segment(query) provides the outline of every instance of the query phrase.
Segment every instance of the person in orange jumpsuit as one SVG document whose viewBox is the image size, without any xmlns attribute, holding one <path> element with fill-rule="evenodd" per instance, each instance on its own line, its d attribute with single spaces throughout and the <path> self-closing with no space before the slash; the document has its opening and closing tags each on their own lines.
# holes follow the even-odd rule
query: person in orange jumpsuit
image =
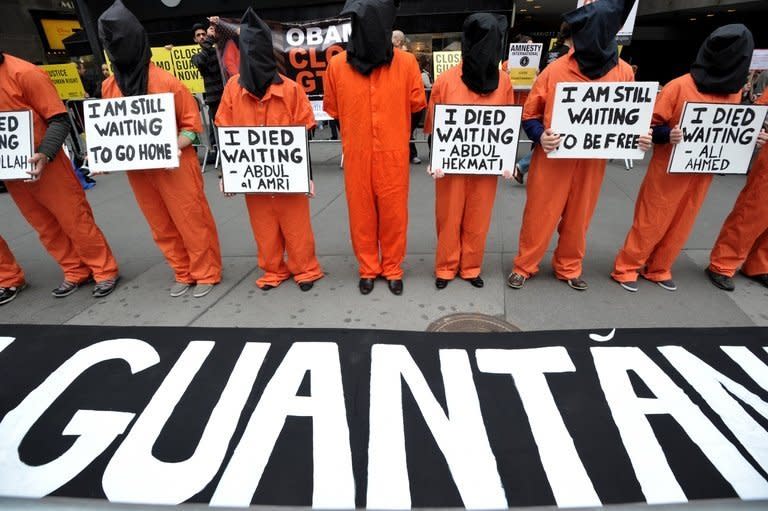
<svg viewBox="0 0 768 511">
<path fill-rule="evenodd" d="M 547 66 L 539 75 L 524 106 L 523 126 L 528 136 L 535 144 L 527 187 L 528 191 L 519 241 L 519 250 L 514 262 L 513 270 L 506 280 L 509 286 L 516 289 L 522 288 L 526 280 L 538 272 L 540 263 L 548 248 L 555 228 L 560 235 L 552 262 L 556 278 L 566 282 L 571 288 L 582 291 L 589 287 L 582 277 L 582 264 L 586 246 L 586 234 L 599 197 L 606 165 L 606 160 L 586 159 L 549 160 L 546 154 L 559 146 L 560 136 L 550 129 L 557 82 L 620 82 L 633 80 L 630 65 L 619 59 L 615 38 L 631 8 L 633 2 L 621 0 L 601 0 L 563 15 L 571 29 L 574 47 L 568 54 Z M 641 146 L 650 147 L 650 137 L 641 137 Z"/>
<path fill-rule="evenodd" d="M 409 147 L 412 114 L 426 108 L 425 92 L 419 66 L 414 55 L 393 48 L 391 38 L 396 11 L 393 0 L 348 0 L 341 14 L 351 16 L 352 31 L 347 50 L 334 56 L 329 63 L 324 81 L 324 111 L 340 122 L 344 164 L 345 184 L 353 248 L 359 264 L 359 287 L 362 294 L 370 294 L 377 276 L 387 279 L 390 291 L 399 296 L 403 291 L 403 276 L 402 263 L 405 257 L 408 219 Z"/>
<path fill-rule="evenodd" d="M 315 127 L 313 110 L 304 90 L 294 81 L 278 73 L 272 47 L 272 32 L 250 7 L 242 20 L 240 32 L 240 74 L 231 78 L 226 85 L 215 121 L 217 126 L 289 126 L 304 125 L 308 130 Z M 315 253 L 314 235 L 312 230 L 308 197 L 300 194 L 280 194 L 274 195 L 248 194 L 245 198 L 255 239 L 258 247 L 258 264 L 264 273 L 255 284 L 263 290 L 272 289 L 292 275 L 302 291 L 310 291 L 315 281 L 324 276 Z"/>
<path fill-rule="evenodd" d="M 732 211 L 726 219 L 710 255 L 710 263 L 706 272 L 713 284 L 723 290 L 734 291 L 735 285 L 732 278 L 740 267 L 743 275 L 758 282 L 768 288 L 768 145 L 768 135 L 763 129 L 758 140 L 759 154 L 753 163 L 745 185 L 738 197 Z M 768 94 L 764 92 L 755 104 L 768 105 Z"/>
<path fill-rule="evenodd" d="M 444 175 L 441 168 L 428 169 L 436 180 L 436 207 L 437 247 L 435 263 L 435 286 L 442 290 L 457 274 L 475 287 L 482 288 L 485 284 L 480 275 L 487 235 L 496 194 L 498 177 L 493 175 Z M 462 63 L 440 75 L 434 84 L 425 123 L 424 132 L 428 135 L 433 131 L 434 108 L 436 104 L 479 105 L 509 105 L 514 103 L 514 91 L 507 73 L 498 69 L 498 64 L 501 54 L 506 20 L 504 16 L 480 13 L 470 15 L 464 22 L 462 44 Z M 511 170 L 506 171 L 507 176 L 511 178 Z"/>
<path fill-rule="evenodd" d="M 114 290 L 119 278 L 117 263 L 103 234 L 95 222 L 93 214 L 84 192 L 74 173 L 72 164 L 61 148 L 70 128 L 65 107 L 48 75 L 32 64 L 8 54 L 0 53 L 0 111 L 27 110 L 32 114 L 36 152 L 30 160 L 30 180 L 9 180 L 5 182 L 7 189 L 24 217 L 37 232 L 42 243 L 51 256 L 57 261 L 64 274 L 64 281 L 51 293 L 58 298 L 69 296 L 85 283 L 96 280 L 92 293 L 97 298 L 106 296 Z"/>
<path fill-rule="evenodd" d="M 23 270 L 18 264 L 13 254 L 4 239 L 0 236 L 0 305 L 3 305 L 15 299 L 18 295 L 26 286 L 25 276 Z"/>
<path fill-rule="evenodd" d="M 202 128 L 198 106 L 188 89 L 174 76 L 150 62 L 151 54 L 146 32 L 134 15 L 118 0 L 99 18 L 99 33 L 113 66 L 114 74 L 102 83 L 103 99 L 173 92 L 177 127 L 181 131 L 178 140 L 180 155 L 180 166 L 176 169 L 163 169 L 128 172 L 128 179 L 140 207 L 150 226 L 153 237 L 175 274 L 176 283 L 171 287 L 171 296 L 181 296 L 196 283 L 192 296 L 201 297 L 209 293 L 215 284 L 221 282 L 222 264 L 217 229 L 204 192 L 202 176 L 195 148 L 190 145 Z"/>
<path fill-rule="evenodd" d="M 672 265 L 682 250 L 705 198 L 713 178 L 713 174 L 668 174 L 667 170 L 672 151 L 672 145 L 682 140 L 682 132 L 678 126 L 685 102 L 740 103 L 741 89 L 746 80 L 754 45 L 752 35 L 744 25 L 726 25 L 714 31 L 702 45 L 690 72 L 668 83 L 657 96 L 652 123 L 656 145 L 646 175 L 640 188 L 635 207 L 634 220 L 623 247 L 618 253 L 611 277 L 630 293 L 638 290 L 638 275 L 670 291 L 675 291 L 678 287 L 672 278 Z"/>
</svg>

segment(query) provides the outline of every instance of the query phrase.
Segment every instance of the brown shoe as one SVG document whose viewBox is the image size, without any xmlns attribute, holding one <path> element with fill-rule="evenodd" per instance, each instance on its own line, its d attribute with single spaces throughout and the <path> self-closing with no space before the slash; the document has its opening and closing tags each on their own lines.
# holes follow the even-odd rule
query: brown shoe
<svg viewBox="0 0 768 511">
<path fill-rule="evenodd" d="M 508 276 L 507 281 L 508 286 L 514 289 L 522 289 L 526 280 L 525 277 L 517 273 L 513 272 Z"/>
<path fill-rule="evenodd" d="M 575 290 L 580 291 L 585 291 L 588 289 L 588 285 L 585 281 L 580 278 L 582 277 L 578 277 L 573 279 L 569 279 L 566 281 L 569 287 Z"/>
</svg>

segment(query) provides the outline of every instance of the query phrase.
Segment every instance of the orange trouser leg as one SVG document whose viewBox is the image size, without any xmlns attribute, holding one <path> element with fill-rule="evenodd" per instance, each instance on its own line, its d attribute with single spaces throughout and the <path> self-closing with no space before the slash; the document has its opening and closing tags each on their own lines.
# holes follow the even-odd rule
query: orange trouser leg
<svg viewBox="0 0 768 511">
<path fill-rule="evenodd" d="M 25 281 L 25 276 L 23 270 L 18 264 L 4 239 L 0 236 L 0 288 L 5 288 L 21 286 Z"/>
<path fill-rule="evenodd" d="M 345 186 L 353 250 L 358 261 L 360 278 L 377 278 L 382 271 L 379 255 L 379 244 L 378 240 L 379 220 L 375 195 L 372 180 L 372 154 L 348 152 L 344 154 L 344 168 Z"/>
<path fill-rule="evenodd" d="M 598 202 L 604 176 L 606 163 L 602 160 L 580 160 L 578 164 L 577 174 L 574 175 L 570 191 L 561 221 L 558 227 L 559 238 L 557 246 L 553 256 L 553 268 L 558 279 L 564 280 L 573 279 L 581 276 L 583 271 L 583 261 L 586 250 L 586 238 L 591 220 Z"/>
<path fill-rule="evenodd" d="M 129 172 L 129 178 L 140 206 L 151 227 L 155 241 L 161 249 L 180 282 L 195 282 L 199 284 L 215 284 L 221 281 L 222 265 L 217 229 L 204 192 L 199 166 L 193 152 L 184 151 L 180 168 L 170 171 Z"/>
<path fill-rule="evenodd" d="M 738 268 L 744 265 L 745 271 L 750 275 L 768 273 L 768 265 L 760 263 L 760 238 L 765 245 L 768 228 L 768 152 L 764 151 L 766 155 L 764 165 L 757 165 L 763 161 L 762 157 L 753 166 L 746 183 L 739 195 L 732 211 L 726 219 L 712 250 L 710 258 L 710 269 L 715 272 L 729 276 L 733 276 Z M 744 261 L 750 261 L 750 269 L 759 271 L 748 272 Z"/>
<path fill-rule="evenodd" d="M 742 267 L 742 271 L 747 275 L 752 276 L 768 274 L 768 229 L 765 230 L 761 236 L 757 239 L 744 264 Z"/>
<path fill-rule="evenodd" d="M 389 280 L 402 279 L 403 275 L 402 265 L 406 254 L 408 214 L 408 197 L 410 170 L 408 149 L 404 151 L 396 151 L 375 153 L 373 159 L 373 184 L 378 214 L 378 239 L 380 240 L 382 276 Z"/>
<path fill-rule="evenodd" d="M 278 210 L 278 220 L 285 243 L 287 255 L 287 266 L 297 283 L 316 281 L 324 276 L 315 252 L 315 244 L 310 215 L 309 198 L 303 195 L 285 195 L 275 199 Z"/>
<path fill-rule="evenodd" d="M 448 280 L 454 279 L 458 272 L 461 259 L 461 242 L 462 220 L 464 216 L 464 208 L 466 201 L 467 176 L 459 175 L 448 175 L 443 178 L 435 180 L 436 197 L 435 202 L 437 238 L 437 246 L 435 258 L 435 277 Z"/>
<path fill-rule="evenodd" d="M 257 286 L 262 287 L 266 285 L 277 286 L 283 281 L 289 278 L 291 274 L 284 260 L 285 248 L 285 239 L 280 229 L 279 214 L 276 203 L 280 198 L 269 196 L 247 195 L 246 200 L 251 224 L 258 250 L 258 266 L 264 273 L 256 282 Z"/>
<path fill-rule="evenodd" d="M 467 176 L 468 187 L 464 209 L 464 217 L 462 222 L 460 276 L 465 279 L 471 279 L 480 276 L 484 256 L 487 236 L 491 221 L 492 213 L 499 179 L 495 176 Z"/>
<path fill-rule="evenodd" d="M 27 220 L 36 230 L 43 245 L 63 270 L 65 279 L 72 282 L 80 282 L 92 276 L 98 281 L 114 278 L 118 273 L 117 263 L 103 234 L 95 222 L 91 208 L 66 156 L 61 153 L 46 167 L 39 181 L 32 183 L 9 181 L 6 185 L 18 207 Z"/>
<path fill-rule="evenodd" d="M 671 279 L 671 266 L 687 240 L 712 179 L 712 175 L 674 174 L 666 174 L 666 161 L 660 164 L 651 164 L 641 186 L 636 203 L 633 223 L 622 248 L 616 257 L 612 277 L 619 282 L 634 281 L 642 269 L 647 266 L 643 276 L 654 281 L 661 281 Z"/>
<path fill-rule="evenodd" d="M 527 196 L 519 240 L 518 254 L 514 260 L 513 271 L 527 278 L 537 273 L 539 269 L 539 265 L 549 246 L 551 239 L 565 209 L 575 173 L 578 178 L 578 171 L 572 163 L 566 160 L 548 160 L 541 149 L 535 148 L 527 184 Z"/>
</svg>

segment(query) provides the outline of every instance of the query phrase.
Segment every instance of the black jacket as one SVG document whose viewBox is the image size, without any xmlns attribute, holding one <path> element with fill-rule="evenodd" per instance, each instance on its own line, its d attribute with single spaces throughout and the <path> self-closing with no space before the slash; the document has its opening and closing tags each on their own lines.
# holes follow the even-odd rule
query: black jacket
<svg viewBox="0 0 768 511">
<path fill-rule="evenodd" d="M 198 69 L 203 79 L 205 91 L 205 101 L 208 105 L 220 103 L 224 87 L 222 75 L 216 50 L 211 40 L 207 39 L 201 44 L 201 51 L 192 57 L 191 61 Z"/>
</svg>

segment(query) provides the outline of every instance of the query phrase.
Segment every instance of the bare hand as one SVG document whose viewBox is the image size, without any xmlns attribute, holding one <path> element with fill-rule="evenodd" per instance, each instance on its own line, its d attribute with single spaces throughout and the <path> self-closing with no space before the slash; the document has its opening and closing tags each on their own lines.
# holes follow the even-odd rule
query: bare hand
<svg viewBox="0 0 768 511">
<path fill-rule="evenodd" d="M 650 129 L 646 135 L 641 135 L 638 140 L 638 145 L 639 149 L 646 153 L 649 149 L 650 150 L 653 144 L 652 137 L 653 133 Z"/>
<path fill-rule="evenodd" d="M 173 45 L 172 44 L 168 44 L 164 46 L 164 50 L 165 49 L 169 51 L 173 49 Z"/>
<path fill-rule="evenodd" d="M 32 166 L 31 170 L 27 172 L 31 177 L 24 182 L 35 182 L 40 178 L 43 171 L 48 162 L 48 158 L 45 154 L 41 153 L 35 153 L 28 161 Z"/>
<path fill-rule="evenodd" d="M 670 135 L 670 143 L 673 144 L 679 144 L 683 139 L 683 131 L 681 130 L 679 125 L 677 125 L 671 130 Z"/>
<path fill-rule="evenodd" d="M 310 180 L 310 189 L 308 195 L 309 198 L 313 198 L 315 195 L 315 190 L 314 181 L 312 180 Z"/>
<path fill-rule="evenodd" d="M 219 23 L 220 19 L 220 17 L 218 16 L 212 16 L 208 18 L 208 20 L 212 25 L 216 25 Z"/>
<path fill-rule="evenodd" d="M 509 180 L 513 178 L 513 171 L 506 169 L 502 171 L 502 174 L 504 179 Z"/>
<path fill-rule="evenodd" d="M 757 140 L 756 148 L 759 150 L 768 142 L 768 132 L 766 132 L 763 128 L 759 134 Z"/>
<path fill-rule="evenodd" d="M 540 140 L 541 146 L 545 153 L 549 153 L 558 148 L 560 144 L 560 135 L 555 133 L 549 128 L 543 132 Z"/>
<path fill-rule="evenodd" d="M 427 173 L 434 179 L 439 179 L 444 177 L 445 175 L 443 169 L 432 169 L 430 164 L 427 167 Z"/>
</svg>

